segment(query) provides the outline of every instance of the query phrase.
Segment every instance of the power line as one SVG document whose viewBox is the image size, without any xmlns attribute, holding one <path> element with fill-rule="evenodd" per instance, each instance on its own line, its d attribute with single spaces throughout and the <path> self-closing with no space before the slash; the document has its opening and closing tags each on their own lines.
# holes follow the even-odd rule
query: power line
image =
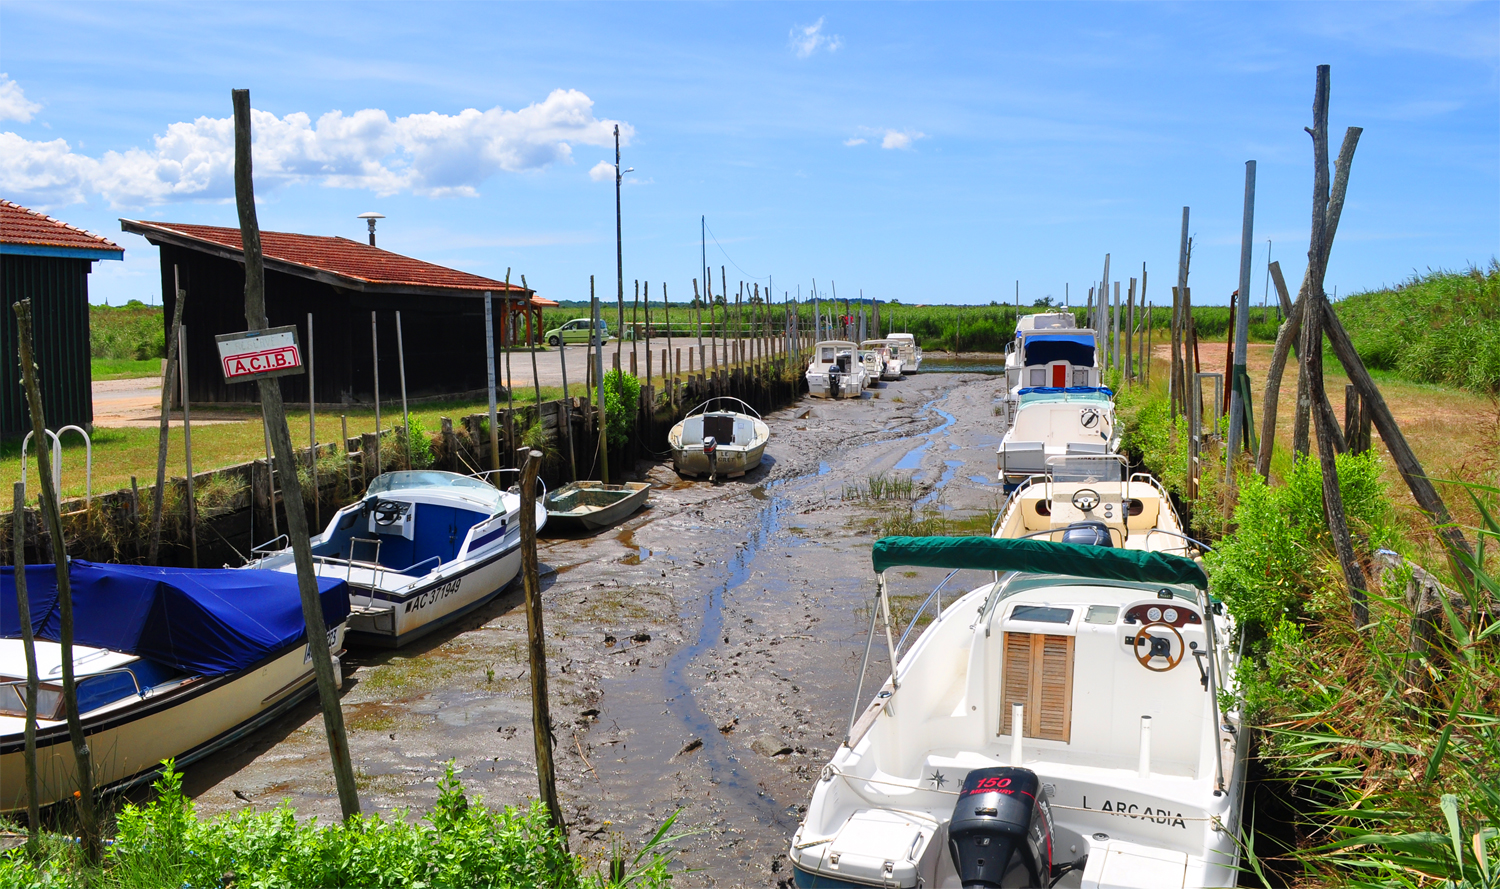
<svg viewBox="0 0 1500 889">
<path fill-rule="evenodd" d="M 730 264 L 735 266 L 738 271 L 746 278 L 753 281 L 770 280 L 770 276 L 757 276 L 751 275 L 740 267 L 738 265 L 717 240 L 716 236 L 712 229 L 707 229 L 710 238 L 714 240 L 716 246 L 726 258 Z M 706 229 L 706 221 L 703 223 Z"/>
</svg>

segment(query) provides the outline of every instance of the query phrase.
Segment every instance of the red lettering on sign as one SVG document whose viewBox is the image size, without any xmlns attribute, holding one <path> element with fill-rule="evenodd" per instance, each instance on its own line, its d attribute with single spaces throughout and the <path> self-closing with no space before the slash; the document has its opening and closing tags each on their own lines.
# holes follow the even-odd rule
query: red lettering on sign
<svg viewBox="0 0 1500 889">
<path fill-rule="evenodd" d="M 230 379 L 298 367 L 302 363 L 296 346 L 289 345 L 273 349 L 227 356 L 224 360 L 224 372 L 226 379 Z"/>
</svg>

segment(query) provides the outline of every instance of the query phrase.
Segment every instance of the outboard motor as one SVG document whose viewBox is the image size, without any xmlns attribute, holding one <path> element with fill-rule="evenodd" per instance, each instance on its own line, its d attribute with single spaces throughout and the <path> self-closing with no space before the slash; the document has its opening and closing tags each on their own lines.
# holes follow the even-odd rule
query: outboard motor
<svg viewBox="0 0 1500 889">
<path fill-rule="evenodd" d="M 1063 531 L 1062 542 L 1070 544 L 1085 545 L 1112 548 L 1114 544 L 1107 524 L 1097 520 L 1087 520 L 1069 524 Z"/>
<path fill-rule="evenodd" d="M 840 397 L 841 379 L 841 369 L 837 364 L 829 366 L 829 393 L 831 399 L 836 399 Z"/>
<path fill-rule="evenodd" d="M 1047 887 L 1052 880 L 1052 814 L 1036 773 L 1026 768 L 1000 767 L 974 770 L 965 779 L 948 828 L 950 853 L 964 889 L 998 889 L 1002 886 Z"/>
<path fill-rule="evenodd" d="M 716 484 L 716 471 L 717 467 L 716 460 L 717 441 L 715 437 L 711 436 L 705 436 L 702 442 L 702 446 L 703 452 L 708 460 L 710 469 L 710 482 Z"/>
</svg>

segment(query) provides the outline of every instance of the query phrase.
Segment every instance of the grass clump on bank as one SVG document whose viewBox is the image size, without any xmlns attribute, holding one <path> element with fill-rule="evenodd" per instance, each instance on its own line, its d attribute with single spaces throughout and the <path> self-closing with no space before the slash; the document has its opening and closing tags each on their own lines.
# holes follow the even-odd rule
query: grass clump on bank
<svg viewBox="0 0 1500 889">
<path fill-rule="evenodd" d="M 561 837 L 549 826 L 545 809 L 537 802 L 528 810 L 488 808 L 468 799 L 450 764 L 439 784 L 438 801 L 422 820 L 409 823 L 402 812 L 390 817 L 366 816 L 347 823 L 319 825 L 315 819 L 300 822 L 289 804 L 267 812 L 248 812 L 202 821 L 181 789 L 181 776 L 169 765 L 156 783 L 157 799 L 144 807 L 128 805 L 117 816 L 117 834 L 100 868 L 86 865 L 75 843 L 49 835 L 35 859 L 22 847 L 0 854 L 0 887 L 169 889 L 236 886 L 263 889 L 346 889 L 383 887 L 548 887 L 665 886 L 671 881 L 667 857 L 660 852 L 673 819 L 669 820 L 633 859 L 614 862 L 615 878 L 587 872 L 583 858 L 569 853 Z"/>
<path fill-rule="evenodd" d="M 1387 370 L 1414 382 L 1442 383 L 1493 396 L 1500 393 L 1500 262 L 1492 260 L 1487 269 L 1471 268 L 1466 272 L 1437 271 L 1414 277 L 1396 287 L 1357 294 L 1340 301 L 1335 308 L 1363 362 L 1371 368 Z"/>
</svg>

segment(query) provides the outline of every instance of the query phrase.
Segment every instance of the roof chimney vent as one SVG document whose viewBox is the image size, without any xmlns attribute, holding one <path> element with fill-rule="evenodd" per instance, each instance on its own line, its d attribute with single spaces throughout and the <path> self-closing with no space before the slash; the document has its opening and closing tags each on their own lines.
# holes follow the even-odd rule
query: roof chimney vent
<svg viewBox="0 0 1500 889">
<path fill-rule="evenodd" d="M 367 212 L 358 215 L 358 218 L 367 220 L 368 224 L 369 243 L 372 247 L 376 245 L 376 239 L 375 232 L 377 219 L 385 218 L 383 215 L 375 212 Z"/>
</svg>

